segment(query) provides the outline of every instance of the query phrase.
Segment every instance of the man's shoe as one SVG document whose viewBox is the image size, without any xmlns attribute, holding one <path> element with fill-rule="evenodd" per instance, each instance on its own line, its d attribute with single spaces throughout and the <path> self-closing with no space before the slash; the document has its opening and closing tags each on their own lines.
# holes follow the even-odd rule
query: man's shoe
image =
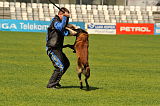
<svg viewBox="0 0 160 106">
<path fill-rule="evenodd" d="M 53 89 L 59 89 L 55 86 L 53 87 L 51 88 Z"/>
<path fill-rule="evenodd" d="M 61 87 L 61 85 L 59 83 L 55 86 Z"/>
</svg>

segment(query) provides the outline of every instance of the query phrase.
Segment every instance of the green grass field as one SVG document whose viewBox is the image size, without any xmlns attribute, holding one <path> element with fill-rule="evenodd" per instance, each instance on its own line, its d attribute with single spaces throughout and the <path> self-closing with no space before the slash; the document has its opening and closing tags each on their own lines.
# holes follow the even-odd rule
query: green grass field
<svg viewBox="0 0 160 106">
<path fill-rule="evenodd" d="M 0 32 L 0 106 L 21 106 L 25 105 L 30 106 L 78 106 L 123 106 L 151 106 L 160 105 L 160 36 L 142 35 L 109 35 L 111 36 L 103 35 L 91 35 L 89 39 L 90 40 L 89 55 L 89 59 L 91 71 L 91 76 L 89 80 L 89 83 L 91 87 L 91 91 L 81 90 L 79 88 L 79 81 L 75 70 L 76 68 L 76 55 L 72 53 L 72 50 L 68 49 L 63 49 L 69 59 L 71 64 L 70 68 L 67 71 L 62 78 L 61 83 L 63 87 L 60 89 L 47 89 L 46 86 L 50 77 L 52 73 L 53 68 L 51 63 L 45 51 L 45 41 L 46 33 L 33 33 L 11 32 Z M 75 37 L 65 37 L 65 44 L 74 42 Z"/>
</svg>

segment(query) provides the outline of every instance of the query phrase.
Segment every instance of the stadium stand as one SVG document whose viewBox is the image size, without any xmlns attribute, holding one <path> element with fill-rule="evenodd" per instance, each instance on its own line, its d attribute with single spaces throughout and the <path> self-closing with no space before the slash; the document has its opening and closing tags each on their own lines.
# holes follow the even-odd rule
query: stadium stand
<svg viewBox="0 0 160 106">
<path fill-rule="evenodd" d="M 107 23 L 120 23 L 118 22 L 125 23 L 151 23 L 160 22 L 160 7 L 158 6 L 122 6 L 114 5 L 116 6 L 110 5 L 84 5 L 66 4 L 55 4 L 61 7 L 65 7 L 69 9 L 71 12 L 71 16 L 70 21 L 87 22 Z M 0 2 L 0 19 L 8 19 L 27 20 L 33 20 L 50 21 L 58 11 L 58 9 L 51 4 L 43 3 L 37 3 L 9 2 Z"/>
<path fill-rule="evenodd" d="M 10 11 L 9 2 L 0 2 L 0 18 L 6 19 L 10 19 Z"/>
</svg>

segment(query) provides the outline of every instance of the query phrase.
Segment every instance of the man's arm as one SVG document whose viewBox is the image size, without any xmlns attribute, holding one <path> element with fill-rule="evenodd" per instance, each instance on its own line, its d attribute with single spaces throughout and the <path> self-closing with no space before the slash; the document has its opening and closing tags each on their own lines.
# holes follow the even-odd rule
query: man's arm
<svg viewBox="0 0 160 106">
<path fill-rule="evenodd" d="M 67 21 L 67 17 L 65 16 L 63 16 L 63 18 L 61 22 L 55 22 L 54 25 L 55 28 L 60 31 L 63 31 L 66 25 Z"/>
</svg>

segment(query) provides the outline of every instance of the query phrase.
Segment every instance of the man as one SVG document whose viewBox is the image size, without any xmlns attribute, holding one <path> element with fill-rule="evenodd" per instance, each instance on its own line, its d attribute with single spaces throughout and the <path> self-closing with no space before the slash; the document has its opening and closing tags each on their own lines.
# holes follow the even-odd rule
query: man
<svg viewBox="0 0 160 106">
<path fill-rule="evenodd" d="M 61 85 L 59 83 L 62 76 L 66 71 L 68 68 L 70 64 L 68 59 L 64 53 L 63 54 L 62 47 L 63 49 L 64 36 L 68 36 L 69 34 L 74 35 L 76 34 L 76 32 L 66 27 L 68 23 L 70 14 L 68 9 L 67 9 L 63 7 L 62 6 L 61 11 L 58 12 L 58 15 L 57 15 L 53 18 L 51 23 L 49 27 L 48 26 L 48 31 L 46 39 L 47 43 L 46 44 L 46 48 L 47 54 L 52 62 L 55 68 L 55 69 L 48 83 L 47 88 L 54 88 L 61 87 Z"/>
</svg>

